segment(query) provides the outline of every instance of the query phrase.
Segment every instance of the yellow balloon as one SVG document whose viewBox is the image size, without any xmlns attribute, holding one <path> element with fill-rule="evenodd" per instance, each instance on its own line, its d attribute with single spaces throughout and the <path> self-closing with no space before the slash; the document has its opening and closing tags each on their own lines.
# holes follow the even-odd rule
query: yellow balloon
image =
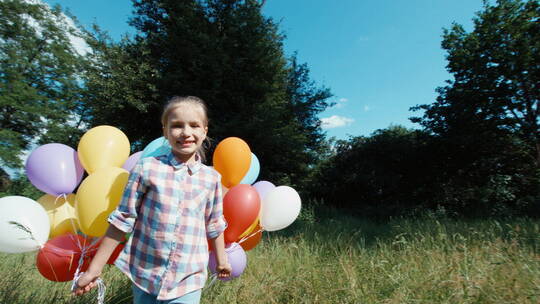
<svg viewBox="0 0 540 304">
<path fill-rule="evenodd" d="M 238 237 L 239 240 L 255 232 L 255 230 L 258 226 L 259 222 L 259 217 L 257 217 L 253 223 Z"/>
<path fill-rule="evenodd" d="M 110 213 L 116 208 L 119 203 L 128 180 L 129 173 L 125 169 L 114 167 L 106 167 L 98 170 L 91 174 L 83 180 L 77 192 L 75 208 L 77 217 L 81 231 L 90 236 L 98 237 L 104 235 L 109 225 L 107 219 Z"/>
<path fill-rule="evenodd" d="M 130 144 L 126 135 L 120 130 L 112 126 L 102 125 L 93 128 L 87 131 L 81 138 L 78 145 L 78 156 L 81 163 L 88 173 L 90 174 L 101 168 L 110 167 L 121 167 L 128 158 L 130 151 Z"/>
<path fill-rule="evenodd" d="M 47 212 L 50 222 L 50 228 L 49 239 L 68 233 L 77 233 L 78 227 L 74 206 L 76 197 L 73 193 L 66 196 L 67 200 L 62 196 L 57 199 L 56 197 L 48 194 L 45 194 L 37 200 L 44 208 Z"/>
<path fill-rule="evenodd" d="M 222 178 L 221 182 L 225 187 L 230 188 L 240 183 L 243 178 L 249 170 L 251 161 L 251 151 L 246 142 L 239 138 L 235 137 L 228 137 L 220 142 L 215 149 L 213 156 L 213 164 L 215 169 L 221 174 Z"/>
</svg>

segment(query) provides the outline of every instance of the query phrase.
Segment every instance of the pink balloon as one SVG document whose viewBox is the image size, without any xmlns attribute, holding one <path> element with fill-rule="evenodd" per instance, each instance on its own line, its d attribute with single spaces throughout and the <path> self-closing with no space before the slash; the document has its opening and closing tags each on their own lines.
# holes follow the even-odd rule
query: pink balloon
<svg viewBox="0 0 540 304">
<path fill-rule="evenodd" d="M 78 158 L 77 151 L 67 145 L 56 143 L 52 143 L 43 145 L 34 150 L 27 159 L 25 169 L 28 178 L 33 185 L 40 190 L 48 194 L 55 196 L 72 193 L 81 181 L 84 173 L 84 170 Z"/>
</svg>

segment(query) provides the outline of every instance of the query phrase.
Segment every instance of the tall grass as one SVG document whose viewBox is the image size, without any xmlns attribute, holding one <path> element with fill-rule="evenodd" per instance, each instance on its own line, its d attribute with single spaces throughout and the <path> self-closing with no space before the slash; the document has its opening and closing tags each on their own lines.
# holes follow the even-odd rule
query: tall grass
<svg viewBox="0 0 540 304">
<path fill-rule="evenodd" d="M 336 210 L 321 208 L 304 208 L 300 218 L 291 226 L 279 232 L 267 232 L 259 245 L 248 253 L 248 265 L 241 277 L 229 282 L 217 282 L 204 289 L 202 303 L 540 303 L 540 221 L 526 218 L 499 220 L 456 220 L 431 214 L 413 219 L 404 218 L 381 222 L 355 218 Z M 95 303 L 95 293 L 76 298 L 69 297 L 69 284 L 49 282 L 40 276 L 34 265 L 35 254 L 0 254 L 0 303 Z M 106 303 L 131 303 L 131 284 L 113 267 L 109 267 L 103 275 L 108 288 Z"/>
</svg>

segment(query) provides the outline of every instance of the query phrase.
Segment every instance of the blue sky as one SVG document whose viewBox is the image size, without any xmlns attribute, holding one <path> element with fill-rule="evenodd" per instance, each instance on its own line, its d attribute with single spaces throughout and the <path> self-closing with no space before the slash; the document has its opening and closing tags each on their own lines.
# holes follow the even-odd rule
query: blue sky
<svg viewBox="0 0 540 304">
<path fill-rule="evenodd" d="M 370 135 L 373 131 L 397 124 L 412 128 L 417 127 L 407 118 L 421 114 L 410 112 L 409 108 L 418 104 L 432 103 L 436 96 L 435 89 L 452 77 L 446 71 L 445 53 L 440 46 L 443 28 L 449 28 L 454 21 L 471 31 L 473 17 L 482 7 L 482 0 L 381 0 L 377 1 L 347 0 L 332 1 L 328 0 L 267 0 L 262 12 L 278 22 L 282 31 L 287 37 L 284 44 L 285 53 L 289 55 L 296 51 L 300 62 L 306 62 L 311 70 L 311 77 L 318 85 L 329 87 L 334 95 L 332 99 L 338 104 L 319 115 L 328 136 L 344 139 L 349 136 Z M 95 22 L 117 40 L 125 33 L 134 33 L 127 23 L 132 11 L 132 0 L 95 0 L 91 1 L 75 0 L 46 0 L 50 5 L 58 4 L 67 9 L 86 27 Z"/>
</svg>

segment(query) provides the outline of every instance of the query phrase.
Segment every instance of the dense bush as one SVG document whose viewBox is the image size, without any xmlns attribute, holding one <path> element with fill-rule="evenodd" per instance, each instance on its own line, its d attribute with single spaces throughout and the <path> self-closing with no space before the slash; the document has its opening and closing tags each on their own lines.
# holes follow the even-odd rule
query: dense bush
<svg viewBox="0 0 540 304">
<path fill-rule="evenodd" d="M 479 139 L 476 144 L 446 140 L 419 130 L 412 130 L 396 126 L 374 132 L 370 137 L 353 137 L 345 141 L 337 141 L 333 155 L 317 167 L 313 182 L 309 192 L 312 196 L 322 198 L 327 204 L 348 209 L 359 214 L 378 217 L 385 217 L 397 215 L 413 215 L 428 209 L 442 211 L 451 215 L 480 216 L 540 215 L 539 198 L 540 180 L 537 168 L 531 167 L 527 160 L 519 150 L 510 143 L 510 137 L 504 138 L 500 137 Z"/>
</svg>

